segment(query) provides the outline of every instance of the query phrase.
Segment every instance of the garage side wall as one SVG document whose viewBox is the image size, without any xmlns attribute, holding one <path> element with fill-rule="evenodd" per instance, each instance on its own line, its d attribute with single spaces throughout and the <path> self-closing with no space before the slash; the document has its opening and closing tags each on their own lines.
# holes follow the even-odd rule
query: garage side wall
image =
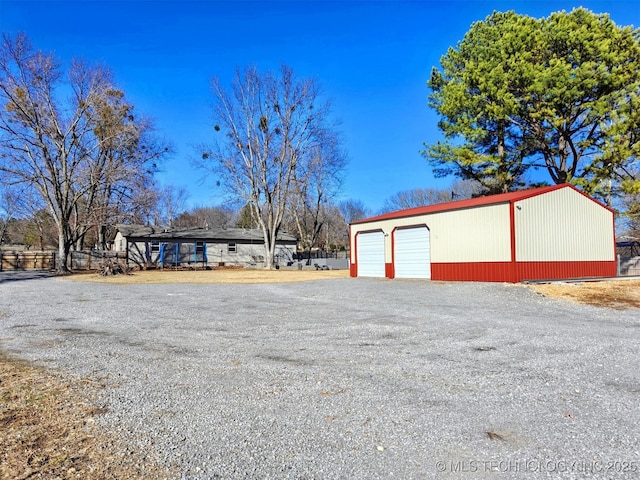
<svg viewBox="0 0 640 480">
<path fill-rule="evenodd" d="M 529 279 L 545 279 L 602 276 L 616 276 L 614 224 L 614 213 L 572 188 L 564 188 L 541 195 L 514 202 L 515 243 L 516 261 L 518 280 Z"/>
<path fill-rule="evenodd" d="M 441 264 L 457 263 L 462 264 L 484 262 L 511 262 L 509 204 L 499 204 L 444 212 L 429 215 L 427 221 L 431 230 L 432 252 L 432 263 L 436 265 Z"/>
</svg>

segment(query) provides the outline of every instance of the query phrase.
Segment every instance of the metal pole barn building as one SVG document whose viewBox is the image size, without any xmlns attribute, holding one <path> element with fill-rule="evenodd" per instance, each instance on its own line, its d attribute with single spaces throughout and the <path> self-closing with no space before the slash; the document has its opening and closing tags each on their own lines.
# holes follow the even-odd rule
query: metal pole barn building
<svg viewBox="0 0 640 480">
<path fill-rule="evenodd" d="M 617 268 L 615 247 L 614 212 L 569 184 L 558 185 L 421 207 L 389 213 L 350 223 L 351 264 L 350 275 L 354 277 L 419 278 L 443 280 L 514 282 L 528 280 L 615 276 Z"/>
</svg>

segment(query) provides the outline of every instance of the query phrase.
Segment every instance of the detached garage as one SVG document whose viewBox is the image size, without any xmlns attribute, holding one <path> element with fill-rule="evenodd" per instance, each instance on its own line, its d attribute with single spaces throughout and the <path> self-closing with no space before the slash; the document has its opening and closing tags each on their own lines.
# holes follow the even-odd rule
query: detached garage
<svg viewBox="0 0 640 480">
<path fill-rule="evenodd" d="M 444 280 L 518 282 L 524 280 L 588 277 L 607 277 L 616 275 L 614 212 L 569 184 L 558 185 L 421 207 L 394 212 L 355 222 L 350 225 L 351 277 L 419 278 Z"/>
</svg>

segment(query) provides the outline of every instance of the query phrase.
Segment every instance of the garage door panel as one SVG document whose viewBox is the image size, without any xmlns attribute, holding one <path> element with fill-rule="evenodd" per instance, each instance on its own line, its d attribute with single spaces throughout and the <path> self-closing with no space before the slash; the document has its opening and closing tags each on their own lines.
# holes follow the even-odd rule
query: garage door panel
<svg viewBox="0 0 640 480">
<path fill-rule="evenodd" d="M 425 226 L 411 228 L 399 229 L 394 232 L 394 269 L 396 278 L 431 278 L 430 259 L 430 240 L 429 229 Z"/>
<path fill-rule="evenodd" d="M 382 232 L 370 232 L 366 233 L 359 233 L 356 237 L 358 276 L 367 277 L 385 277 L 384 235 Z"/>
</svg>

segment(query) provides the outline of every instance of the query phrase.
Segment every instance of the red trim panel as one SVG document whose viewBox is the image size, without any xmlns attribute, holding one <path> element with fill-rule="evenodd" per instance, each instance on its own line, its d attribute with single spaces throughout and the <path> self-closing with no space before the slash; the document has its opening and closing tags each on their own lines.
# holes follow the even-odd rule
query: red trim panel
<svg viewBox="0 0 640 480">
<path fill-rule="evenodd" d="M 587 277 L 615 277 L 617 272 L 617 261 L 587 261 L 575 262 L 565 261 L 563 262 L 515 262 L 515 272 L 512 262 L 445 263 L 431 263 L 431 280 L 477 281 L 494 282 L 518 282 L 524 280 L 563 279 Z"/>
<path fill-rule="evenodd" d="M 350 277 L 357 277 L 357 264 L 355 263 L 350 263 Z"/>
<path fill-rule="evenodd" d="M 388 278 L 392 279 L 395 278 L 394 264 L 392 263 L 385 263 L 385 277 Z"/>
<path fill-rule="evenodd" d="M 563 279 L 589 277 L 615 277 L 617 274 L 617 262 L 615 261 L 592 261 L 572 262 L 568 261 L 560 262 L 516 262 L 518 281 L 540 279 Z"/>
<path fill-rule="evenodd" d="M 517 282 L 513 275 L 513 264 L 510 262 L 472 262 L 467 263 L 431 263 L 431 280 L 438 280 L 475 281 L 494 282 Z"/>
</svg>

